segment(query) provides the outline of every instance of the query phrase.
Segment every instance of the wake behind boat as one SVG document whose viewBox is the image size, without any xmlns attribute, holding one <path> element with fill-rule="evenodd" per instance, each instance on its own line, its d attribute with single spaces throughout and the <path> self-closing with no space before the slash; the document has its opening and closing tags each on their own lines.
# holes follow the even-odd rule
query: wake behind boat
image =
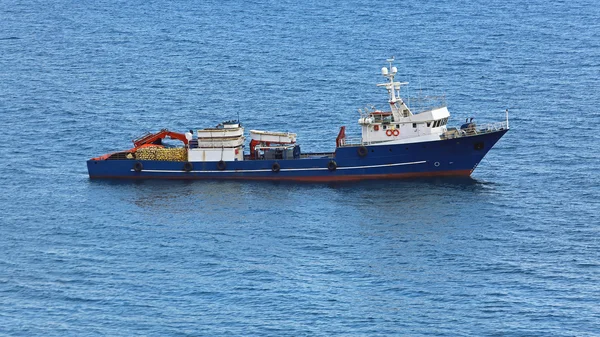
<svg viewBox="0 0 600 337">
<path fill-rule="evenodd" d="M 444 102 L 417 113 L 413 112 L 400 94 L 400 89 L 408 82 L 394 82 L 398 70 L 393 65 L 393 59 L 388 59 L 389 67 L 382 67 L 382 74 L 388 82 L 377 85 L 387 90 L 389 110 L 384 111 L 373 109 L 362 111 L 358 122 L 361 128 L 361 136 L 356 138 L 347 137 L 342 126 L 336 140 L 336 146 L 334 152 L 318 153 L 302 152 L 295 133 L 254 130 L 249 131 L 249 151 L 245 153 L 246 143 L 246 132 L 239 120 L 224 122 L 213 128 L 200 129 L 195 132 L 178 133 L 163 129 L 159 133 L 147 134 L 133 141 L 134 147 L 128 150 L 108 154 L 88 160 L 87 165 L 90 178 L 149 179 L 218 179 L 319 181 L 324 182 L 435 176 L 469 176 L 492 147 L 509 129 L 507 111 L 505 121 L 478 127 L 472 118 L 459 127 L 447 127 L 450 114 Z M 181 147 L 165 147 L 162 142 L 166 138 L 182 141 Z"/>
</svg>

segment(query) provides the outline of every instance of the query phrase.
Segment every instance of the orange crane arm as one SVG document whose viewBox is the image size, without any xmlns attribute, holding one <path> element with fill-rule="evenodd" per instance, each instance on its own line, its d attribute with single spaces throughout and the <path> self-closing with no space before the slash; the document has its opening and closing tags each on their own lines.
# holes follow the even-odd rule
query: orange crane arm
<svg viewBox="0 0 600 337">
<path fill-rule="evenodd" d="M 163 128 L 160 132 L 147 134 L 137 139 L 133 140 L 135 148 L 138 148 L 143 145 L 148 144 L 152 144 L 167 137 L 173 139 L 177 139 L 181 141 L 186 145 L 188 144 L 188 141 L 184 134 L 173 132 Z"/>
</svg>

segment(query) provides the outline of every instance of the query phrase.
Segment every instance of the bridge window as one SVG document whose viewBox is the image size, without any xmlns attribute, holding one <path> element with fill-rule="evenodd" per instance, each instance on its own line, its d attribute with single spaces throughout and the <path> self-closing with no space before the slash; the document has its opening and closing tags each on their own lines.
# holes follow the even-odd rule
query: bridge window
<svg viewBox="0 0 600 337">
<path fill-rule="evenodd" d="M 417 124 L 415 123 L 413 123 L 413 128 L 417 128 Z"/>
</svg>

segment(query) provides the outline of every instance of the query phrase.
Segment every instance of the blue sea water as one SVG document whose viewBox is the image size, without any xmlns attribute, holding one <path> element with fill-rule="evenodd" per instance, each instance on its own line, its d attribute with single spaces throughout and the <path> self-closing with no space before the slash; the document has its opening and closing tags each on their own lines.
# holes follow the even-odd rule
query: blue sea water
<svg viewBox="0 0 600 337">
<path fill-rule="evenodd" d="M 600 131 L 600 8 L 595 1 L 452 1 L 448 2 L 314 1 L 38 1 L 0 0 L 0 120 L 4 142 L 0 150 L 0 336 L 231 336 L 235 335 L 284 336 L 600 336 Z M 400 180 L 346 184 L 299 184 L 240 182 L 133 182 L 89 181 L 85 164 L 86 159 L 131 146 L 130 140 L 145 132 L 165 128 L 181 131 L 209 126 L 239 116 L 247 128 L 297 132 L 304 151 L 332 151 L 339 126 L 346 125 L 349 133 L 359 134 L 357 108 L 384 103 L 386 95 L 373 85 L 383 80 L 378 71 L 392 54 L 413 91 L 445 93 L 454 126 L 473 115 L 479 123 L 501 121 L 509 108 L 511 130 L 492 150 L 469 179 Z"/>
</svg>

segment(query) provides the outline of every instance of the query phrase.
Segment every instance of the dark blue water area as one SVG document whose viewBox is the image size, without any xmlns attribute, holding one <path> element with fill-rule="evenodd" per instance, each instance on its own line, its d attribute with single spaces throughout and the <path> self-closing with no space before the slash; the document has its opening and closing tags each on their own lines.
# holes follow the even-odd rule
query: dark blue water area
<svg viewBox="0 0 600 337">
<path fill-rule="evenodd" d="M 595 1 L 472 1 L 387 3 L 374 1 L 0 1 L 0 122 L 4 142 L 0 149 L 0 336 L 230 336 L 234 335 L 345 336 L 596 336 L 600 334 L 600 175 L 600 8 Z M 207 127 L 239 116 L 247 128 L 295 132 L 304 151 L 332 151 L 340 125 L 346 125 L 350 134 L 359 135 L 357 108 L 385 103 L 386 93 L 374 85 L 384 80 L 378 70 L 394 54 L 402 80 L 411 81 L 410 95 L 423 91 L 446 95 L 452 126 L 473 115 L 479 123 L 502 121 L 508 108 L 511 128 L 468 179 L 418 179 L 337 184 L 303 184 L 247 182 L 89 181 L 84 161 L 92 157 L 131 147 L 131 139 L 145 132 L 167 128 L 178 131 Z"/>
</svg>

